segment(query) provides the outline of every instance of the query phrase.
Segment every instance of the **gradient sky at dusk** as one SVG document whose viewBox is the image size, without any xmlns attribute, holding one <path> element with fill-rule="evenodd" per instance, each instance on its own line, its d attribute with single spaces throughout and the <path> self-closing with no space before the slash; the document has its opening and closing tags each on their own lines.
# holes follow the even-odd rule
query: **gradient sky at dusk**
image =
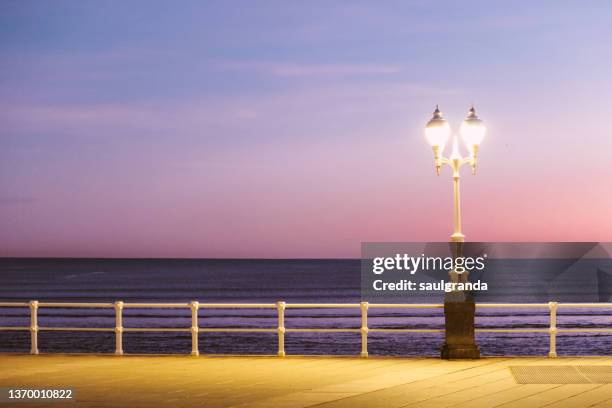
<svg viewBox="0 0 612 408">
<path fill-rule="evenodd" d="M 227 257 L 358 257 L 361 241 L 444 241 L 452 231 L 452 185 L 448 169 L 436 178 L 430 148 L 423 138 L 423 127 L 437 103 L 456 130 L 472 101 L 488 127 L 476 178 L 465 168 L 462 181 L 464 232 L 471 241 L 612 241 L 612 4 L 606 1 L 472 2 L 439 1 L 355 2 L 98 1 L 4 1 L 0 10 L 0 256 Z"/>
</svg>

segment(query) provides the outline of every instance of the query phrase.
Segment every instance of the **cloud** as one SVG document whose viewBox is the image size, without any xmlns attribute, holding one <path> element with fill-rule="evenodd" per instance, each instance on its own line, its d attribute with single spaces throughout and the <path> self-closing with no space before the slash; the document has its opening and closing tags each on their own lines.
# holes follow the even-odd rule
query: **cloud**
<svg viewBox="0 0 612 408">
<path fill-rule="evenodd" d="M 335 64 L 312 64 L 260 61 L 225 61 L 217 64 L 218 68 L 223 70 L 256 72 L 262 74 L 280 77 L 337 77 L 356 76 L 379 75 L 390 75 L 402 72 L 404 68 L 400 65 L 388 64 L 334 63 Z"/>
</svg>

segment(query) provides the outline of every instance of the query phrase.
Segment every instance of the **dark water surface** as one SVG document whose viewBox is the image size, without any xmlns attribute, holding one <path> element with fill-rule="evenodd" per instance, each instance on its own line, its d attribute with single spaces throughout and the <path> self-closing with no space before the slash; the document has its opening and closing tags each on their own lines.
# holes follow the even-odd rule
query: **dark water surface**
<svg viewBox="0 0 612 408">
<path fill-rule="evenodd" d="M 355 303 L 360 301 L 360 260 L 180 260 L 70 259 L 0 259 L 0 301 L 24 301 L 109 302 L 120 300 L 127 302 L 170 302 L 271 303 L 281 300 L 290 303 Z M 276 354 L 276 333 L 199 333 L 200 353 L 223 354 Z M 360 350 L 360 333 L 287 333 L 285 342 L 287 354 L 358 354 Z M 369 350 L 372 355 L 438 355 L 443 334 L 399 333 L 370 333 Z M 41 352 L 114 352 L 114 333 L 39 332 L 39 348 Z M 548 351 L 548 334 L 514 334 L 497 333 L 477 335 L 483 355 L 545 355 Z M 369 311 L 369 328 L 410 328 L 443 329 L 443 311 L 439 309 L 374 309 Z M 276 328 L 276 309 L 204 309 L 199 312 L 200 327 L 223 327 Z M 358 328 L 360 323 L 359 309 L 287 309 L 285 327 L 290 328 Z M 114 327 L 114 311 L 110 309 L 58 309 L 40 308 L 39 325 L 45 327 Z M 126 353 L 189 353 L 191 346 L 190 333 L 124 333 L 124 349 Z M 486 309 L 478 311 L 477 328 L 548 328 L 547 310 L 509 310 Z M 191 326 L 190 311 L 186 309 L 125 309 L 123 327 L 153 327 L 186 328 Z M 612 351 L 612 335 L 571 333 L 557 336 L 558 355 L 605 355 Z M 593 309 L 563 309 L 559 315 L 559 327 L 586 328 L 609 328 L 612 322 L 609 311 Z M 0 332 L 0 351 L 29 351 L 29 332 Z M 0 308 L 0 326 L 29 326 L 29 311 L 25 308 Z"/>
</svg>

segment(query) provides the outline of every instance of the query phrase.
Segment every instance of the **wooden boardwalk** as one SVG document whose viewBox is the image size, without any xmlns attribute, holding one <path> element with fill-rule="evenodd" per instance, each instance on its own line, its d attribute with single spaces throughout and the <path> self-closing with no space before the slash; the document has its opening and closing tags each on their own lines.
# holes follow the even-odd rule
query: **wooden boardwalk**
<svg viewBox="0 0 612 408">
<path fill-rule="evenodd" d="M 292 357 L 280 358 L 268 357 L 112 356 L 90 355 L 0 355 L 0 387 L 35 388 L 71 388 L 75 390 L 76 401 L 72 403 L 53 402 L 37 403 L 0 403 L 0 406 L 22 407 L 226 407 L 281 408 L 316 407 L 327 408 L 392 407 L 456 407 L 502 407 L 506 408 L 541 407 L 555 408 L 612 407 L 612 384 L 517 384 L 508 366 L 531 366 L 567 365 L 612 366 L 612 357 L 557 358 L 485 358 L 474 361 L 447 361 L 431 358 L 413 359 L 391 358 Z"/>
</svg>

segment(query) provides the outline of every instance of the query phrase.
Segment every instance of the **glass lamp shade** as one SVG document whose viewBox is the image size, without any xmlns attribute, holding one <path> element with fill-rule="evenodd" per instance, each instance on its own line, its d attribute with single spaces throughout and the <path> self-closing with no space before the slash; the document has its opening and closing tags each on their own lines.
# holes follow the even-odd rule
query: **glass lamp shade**
<svg viewBox="0 0 612 408">
<path fill-rule="evenodd" d="M 467 118 L 463 122 L 461 126 L 460 131 L 461 135 L 466 146 L 470 149 L 472 149 L 474 145 L 478 146 L 483 140 L 486 132 L 486 128 L 483 123 L 481 119 L 477 116 L 474 108 L 472 107 L 469 112 Z"/>
<path fill-rule="evenodd" d="M 440 146 L 438 147 L 443 147 L 449 139 L 451 131 L 448 123 L 443 117 L 437 106 L 435 111 L 434 111 L 432 119 L 428 122 L 425 128 L 425 137 L 429 144 L 433 147 Z"/>
</svg>

